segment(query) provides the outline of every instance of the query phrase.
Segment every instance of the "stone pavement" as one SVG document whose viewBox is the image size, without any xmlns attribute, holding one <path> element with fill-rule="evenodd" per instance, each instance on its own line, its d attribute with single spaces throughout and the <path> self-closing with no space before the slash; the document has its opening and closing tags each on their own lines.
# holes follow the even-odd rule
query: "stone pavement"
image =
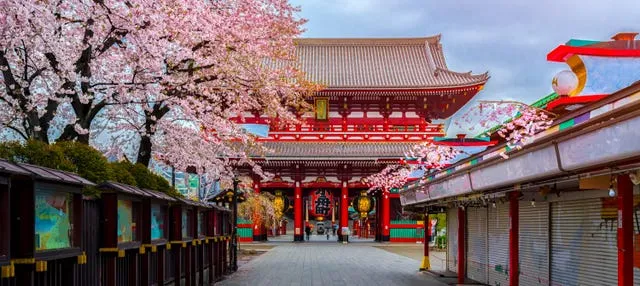
<svg viewBox="0 0 640 286">
<path fill-rule="evenodd" d="M 418 265 L 415 260 L 379 249 L 367 244 L 355 243 L 345 245 L 341 244 L 317 243 L 289 243 L 281 244 L 243 266 L 234 274 L 216 285 L 272 285 L 276 286 L 285 285 L 338 285 L 353 286 L 364 285 L 368 286 L 409 285 L 446 285 L 425 274 L 417 272 Z"/>
</svg>

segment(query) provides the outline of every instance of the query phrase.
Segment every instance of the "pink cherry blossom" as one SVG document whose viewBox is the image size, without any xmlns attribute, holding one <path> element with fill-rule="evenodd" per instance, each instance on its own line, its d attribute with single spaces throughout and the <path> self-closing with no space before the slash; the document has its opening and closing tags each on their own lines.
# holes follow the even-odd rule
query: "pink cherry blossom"
<svg viewBox="0 0 640 286">
<path fill-rule="evenodd" d="M 294 16 L 299 10 L 284 0 L 239 0 L 217 1 L 185 0 L 140 0 L 118 1 L 64 0 L 56 1 L 16 0 L 0 0 L 0 128 L 14 132 L 25 139 L 53 141 L 52 134 L 61 134 L 59 139 L 91 142 L 110 154 L 122 154 L 131 146 L 141 146 L 143 162 L 153 158 L 180 168 L 191 166 L 214 177 L 232 176 L 231 169 L 234 164 L 249 164 L 260 174 L 259 168 L 248 158 L 261 154 L 261 148 L 251 135 L 246 133 L 235 119 L 253 113 L 265 114 L 282 122 L 295 122 L 297 111 L 308 107 L 304 97 L 318 89 L 317 85 L 309 83 L 296 65 L 294 39 L 300 35 L 304 21 Z"/>
</svg>

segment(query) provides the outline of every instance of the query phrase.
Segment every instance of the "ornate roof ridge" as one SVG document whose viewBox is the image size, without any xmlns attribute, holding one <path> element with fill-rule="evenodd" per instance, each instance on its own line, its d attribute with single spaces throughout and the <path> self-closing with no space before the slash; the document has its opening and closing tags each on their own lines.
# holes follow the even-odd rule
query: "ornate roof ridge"
<svg viewBox="0 0 640 286">
<path fill-rule="evenodd" d="M 441 36 L 439 33 L 438 35 L 422 37 L 404 37 L 382 38 L 369 37 L 357 38 L 302 38 L 294 39 L 294 42 L 298 45 L 316 45 L 320 46 L 327 45 L 331 46 L 336 45 L 352 46 L 361 45 L 381 46 L 392 45 L 418 45 L 435 44 L 439 43 Z"/>
</svg>

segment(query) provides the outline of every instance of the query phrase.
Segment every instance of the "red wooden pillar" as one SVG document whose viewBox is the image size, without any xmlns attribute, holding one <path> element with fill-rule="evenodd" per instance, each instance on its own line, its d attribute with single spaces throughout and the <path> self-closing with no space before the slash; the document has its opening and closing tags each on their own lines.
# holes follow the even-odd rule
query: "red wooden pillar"
<svg viewBox="0 0 640 286">
<path fill-rule="evenodd" d="M 252 226 L 253 230 L 253 241 L 262 241 L 263 239 L 262 225 L 259 223 L 253 222 Z M 254 192 L 256 193 L 260 193 L 260 188 L 259 183 L 258 181 L 254 181 Z"/>
<path fill-rule="evenodd" d="M 294 198 L 294 241 L 304 241 L 303 226 L 303 222 L 302 199 L 302 189 L 299 181 L 295 181 Z"/>
<path fill-rule="evenodd" d="M 425 216 L 424 227 L 424 234 L 423 241 L 424 253 L 423 260 L 421 265 L 420 270 L 430 270 L 429 250 L 430 230 L 431 224 L 429 219 L 429 215 L 428 212 Z"/>
<path fill-rule="evenodd" d="M 348 191 L 347 182 L 343 180 L 342 185 L 340 201 L 340 228 L 344 227 L 348 227 L 348 205 L 349 207 L 348 198 Z"/>
<path fill-rule="evenodd" d="M 466 231 L 466 213 L 464 207 L 459 207 L 458 210 L 458 270 L 458 284 L 464 284 L 465 279 L 466 275 L 466 267 L 465 263 L 466 259 L 465 255 L 466 253 L 465 241 Z"/>
<path fill-rule="evenodd" d="M 633 257 L 634 253 L 633 236 L 634 234 L 633 217 L 633 185 L 628 174 L 617 176 L 618 206 L 618 227 L 617 231 L 618 237 L 618 286 L 630 286 L 634 284 L 633 278 Z"/>
<path fill-rule="evenodd" d="M 510 286 L 519 286 L 519 273 L 520 275 L 519 266 L 519 198 L 520 192 L 510 192 L 509 195 L 509 216 L 510 220 L 509 229 L 509 283 Z"/>
<path fill-rule="evenodd" d="M 382 195 L 382 234 L 381 238 L 383 242 L 385 241 L 389 241 L 390 239 L 390 200 L 388 191 L 384 191 Z"/>
</svg>

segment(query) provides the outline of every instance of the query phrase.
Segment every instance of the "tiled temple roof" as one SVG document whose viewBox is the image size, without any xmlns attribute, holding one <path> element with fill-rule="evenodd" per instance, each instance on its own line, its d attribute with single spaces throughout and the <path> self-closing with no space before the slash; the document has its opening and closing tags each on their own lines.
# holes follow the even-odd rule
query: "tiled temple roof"
<svg viewBox="0 0 640 286">
<path fill-rule="evenodd" d="M 440 36 L 417 38 L 396 38 L 376 39 L 372 38 L 350 39 L 314 39 L 308 38 L 296 40 L 298 57 L 300 67 L 307 75 L 310 80 L 325 85 L 327 89 L 421 89 L 455 87 L 462 87 L 483 84 L 488 80 L 488 73 L 476 75 L 450 71 L 447 67 L 440 40 Z"/>
<path fill-rule="evenodd" d="M 383 158 L 398 159 L 403 157 L 405 152 L 411 148 L 415 143 L 389 143 L 345 142 L 265 142 L 264 145 L 273 151 L 266 155 L 267 159 L 280 158 L 307 158 L 311 160 L 322 158 L 334 158 L 339 159 L 352 158 L 356 159 L 361 158 Z"/>
</svg>

